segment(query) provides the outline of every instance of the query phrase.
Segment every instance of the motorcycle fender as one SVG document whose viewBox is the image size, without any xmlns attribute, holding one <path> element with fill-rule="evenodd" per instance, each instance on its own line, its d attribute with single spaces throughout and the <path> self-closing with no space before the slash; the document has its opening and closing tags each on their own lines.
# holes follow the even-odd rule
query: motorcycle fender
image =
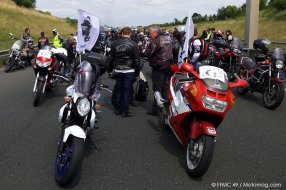
<svg viewBox="0 0 286 190">
<path fill-rule="evenodd" d="M 283 83 L 283 80 L 282 80 L 278 78 L 271 78 L 271 81 L 274 81 L 278 83 Z"/>
<path fill-rule="evenodd" d="M 64 111 L 67 105 L 68 104 L 66 104 L 62 106 L 59 112 L 59 116 L 58 117 L 59 123 L 62 123 L 62 119 Z"/>
<path fill-rule="evenodd" d="M 191 139 L 195 139 L 202 135 L 214 136 L 215 138 L 216 134 L 216 129 L 213 124 L 210 123 L 205 121 L 196 121 L 192 123 L 191 124 L 190 137 Z"/>
<path fill-rule="evenodd" d="M 63 142 L 66 142 L 69 136 L 72 135 L 76 137 L 81 138 L 85 140 L 86 136 L 86 135 L 82 128 L 76 125 L 71 125 L 73 126 L 70 126 L 66 128 L 64 133 Z"/>
</svg>

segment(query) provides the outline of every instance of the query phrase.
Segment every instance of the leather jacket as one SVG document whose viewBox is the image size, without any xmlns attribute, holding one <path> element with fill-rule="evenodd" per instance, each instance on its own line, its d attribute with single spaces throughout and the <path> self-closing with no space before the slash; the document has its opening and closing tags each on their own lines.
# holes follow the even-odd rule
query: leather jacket
<svg viewBox="0 0 286 190">
<path fill-rule="evenodd" d="M 111 56 L 110 61 L 111 67 L 117 70 L 126 70 L 135 69 L 135 74 L 138 75 L 139 73 L 139 64 L 140 66 L 139 57 L 139 51 L 136 43 L 131 40 L 131 39 L 123 37 L 118 39 L 111 42 L 111 47 L 110 56 Z"/>
<path fill-rule="evenodd" d="M 173 57 L 172 50 L 172 44 L 167 36 L 161 34 L 156 37 L 157 38 L 152 39 L 149 45 L 146 49 L 146 53 L 145 53 L 149 60 L 150 67 L 157 70 L 164 70 L 170 68 L 170 66 L 172 62 Z"/>
</svg>

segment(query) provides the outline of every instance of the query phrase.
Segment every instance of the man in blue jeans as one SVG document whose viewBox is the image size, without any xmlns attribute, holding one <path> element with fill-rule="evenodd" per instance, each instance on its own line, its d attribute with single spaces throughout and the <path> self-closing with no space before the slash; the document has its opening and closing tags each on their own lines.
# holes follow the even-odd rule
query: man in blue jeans
<svg viewBox="0 0 286 190">
<path fill-rule="evenodd" d="M 114 99 L 115 99 L 114 106 L 116 115 L 120 115 L 123 117 L 130 117 L 134 115 L 129 111 L 129 107 L 131 88 L 133 87 L 133 83 L 135 79 L 139 74 L 139 51 L 136 43 L 131 40 L 132 30 L 130 27 L 124 27 L 121 31 L 121 38 L 116 40 L 112 41 L 111 46 L 110 57 L 111 55 L 110 61 L 111 67 L 115 69 L 116 75 L 116 79 Z"/>
</svg>

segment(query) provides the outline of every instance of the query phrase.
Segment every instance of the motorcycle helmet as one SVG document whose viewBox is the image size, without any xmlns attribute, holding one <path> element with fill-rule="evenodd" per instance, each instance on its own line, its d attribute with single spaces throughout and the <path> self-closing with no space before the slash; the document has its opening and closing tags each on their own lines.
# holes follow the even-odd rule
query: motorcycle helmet
<svg viewBox="0 0 286 190">
<path fill-rule="evenodd" d="M 57 29 L 53 29 L 52 32 L 54 33 L 58 33 L 58 30 Z"/>
<path fill-rule="evenodd" d="M 75 82 L 75 92 L 88 96 L 89 96 L 93 95 L 98 86 L 98 77 L 99 79 L 98 69 L 89 62 L 88 61 L 84 61 L 78 66 L 77 70 Z"/>
</svg>

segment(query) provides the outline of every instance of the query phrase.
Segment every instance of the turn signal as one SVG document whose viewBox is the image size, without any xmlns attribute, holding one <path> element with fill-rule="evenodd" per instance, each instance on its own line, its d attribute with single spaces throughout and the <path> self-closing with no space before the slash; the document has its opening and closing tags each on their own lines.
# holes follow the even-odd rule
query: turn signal
<svg viewBox="0 0 286 190">
<path fill-rule="evenodd" d="M 96 110 L 100 110 L 101 109 L 101 105 L 100 104 L 96 104 L 95 107 Z"/>
<path fill-rule="evenodd" d="M 232 93 L 232 96 L 230 98 L 230 102 L 231 106 L 235 103 L 236 99 L 234 95 Z"/>
<path fill-rule="evenodd" d="M 195 97 L 197 94 L 197 89 L 195 85 L 191 85 L 189 88 L 188 92 L 190 92 L 188 93 Z"/>
<path fill-rule="evenodd" d="M 68 102 L 71 101 L 71 97 L 65 96 L 64 99 L 64 101 Z"/>
<path fill-rule="evenodd" d="M 270 64 L 270 60 L 268 59 L 266 59 L 265 62 L 266 65 L 269 65 Z"/>
</svg>

